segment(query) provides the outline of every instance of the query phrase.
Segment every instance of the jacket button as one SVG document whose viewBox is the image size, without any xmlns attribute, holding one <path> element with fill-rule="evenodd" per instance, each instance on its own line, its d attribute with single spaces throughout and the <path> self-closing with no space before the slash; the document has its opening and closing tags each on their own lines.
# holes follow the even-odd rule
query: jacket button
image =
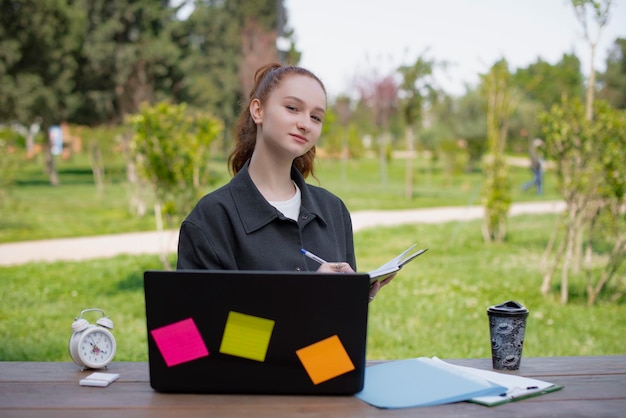
<svg viewBox="0 0 626 418">
<path fill-rule="evenodd" d="M 306 220 L 308 219 L 308 215 L 302 215 L 301 219 Z"/>
<path fill-rule="evenodd" d="M 295 271 L 296 270 L 297 271 L 301 271 L 301 268 L 300 267 L 296 267 Z"/>
</svg>

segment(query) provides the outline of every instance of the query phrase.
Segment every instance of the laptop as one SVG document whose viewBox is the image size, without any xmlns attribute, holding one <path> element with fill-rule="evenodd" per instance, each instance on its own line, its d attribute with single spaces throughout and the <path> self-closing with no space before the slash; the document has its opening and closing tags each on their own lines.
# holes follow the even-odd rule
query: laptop
<svg viewBox="0 0 626 418">
<path fill-rule="evenodd" d="M 177 270 L 173 271 L 145 271 L 144 276 L 145 303 L 148 338 L 150 385 L 158 392 L 193 393 L 351 395 L 363 389 L 366 352 L 369 280 L 368 274 L 330 274 L 305 272 Z"/>
</svg>

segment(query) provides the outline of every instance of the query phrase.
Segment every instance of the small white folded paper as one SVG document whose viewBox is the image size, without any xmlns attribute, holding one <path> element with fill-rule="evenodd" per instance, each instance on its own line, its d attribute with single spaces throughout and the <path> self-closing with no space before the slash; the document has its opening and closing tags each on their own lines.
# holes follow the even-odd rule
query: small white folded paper
<svg viewBox="0 0 626 418">
<path fill-rule="evenodd" d="M 83 386 L 106 387 L 119 378 L 121 376 L 117 373 L 109 373 L 95 372 L 84 378 L 79 381 L 79 385 Z"/>
</svg>

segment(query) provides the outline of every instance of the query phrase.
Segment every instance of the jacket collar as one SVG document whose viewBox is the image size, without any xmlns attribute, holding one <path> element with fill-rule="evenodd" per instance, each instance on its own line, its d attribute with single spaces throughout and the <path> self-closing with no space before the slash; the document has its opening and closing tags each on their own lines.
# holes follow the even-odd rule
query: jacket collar
<svg viewBox="0 0 626 418">
<path fill-rule="evenodd" d="M 274 207 L 264 198 L 251 179 L 248 169 L 250 161 L 248 160 L 242 168 L 233 178 L 230 183 L 231 187 L 231 195 L 234 201 L 242 223 L 247 233 L 251 233 L 263 227 L 277 218 L 283 218 L 279 211 Z M 291 171 L 291 177 L 301 191 L 301 196 L 302 200 L 299 220 L 307 223 L 317 218 L 323 225 L 328 224 L 323 218 L 318 202 L 313 199 L 303 176 L 296 168 L 292 166 Z"/>
</svg>

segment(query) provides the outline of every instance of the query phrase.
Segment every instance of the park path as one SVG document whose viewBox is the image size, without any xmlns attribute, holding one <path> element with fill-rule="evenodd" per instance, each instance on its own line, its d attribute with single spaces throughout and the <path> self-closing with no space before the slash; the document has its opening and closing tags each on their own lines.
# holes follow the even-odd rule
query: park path
<svg viewBox="0 0 626 418">
<path fill-rule="evenodd" d="M 7 266 L 34 262 L 75 261 L 98 258 L 107 258 L 123 254 L 158 254 L 164 251 L 177 252 L 178 230 L 139 232 L 87 237 L 68 238 L 0 244 L 0 265 Z M 449 207 L 397 210 L 373 211 L 357 211 L 352 213 L 353 228 L 355 232 L 367 228 L 422 223 L 429 224 L 456 221 L 466 221 L 483 218 L 484 209 L 480 206 L 467 206 L 463 207 Z M 564 203 L 559 201 L 517 203 L 512 205 L 509 215 L 514 216 L 526 214 L 561 213 L 565 208 Z"/>
</svg>

